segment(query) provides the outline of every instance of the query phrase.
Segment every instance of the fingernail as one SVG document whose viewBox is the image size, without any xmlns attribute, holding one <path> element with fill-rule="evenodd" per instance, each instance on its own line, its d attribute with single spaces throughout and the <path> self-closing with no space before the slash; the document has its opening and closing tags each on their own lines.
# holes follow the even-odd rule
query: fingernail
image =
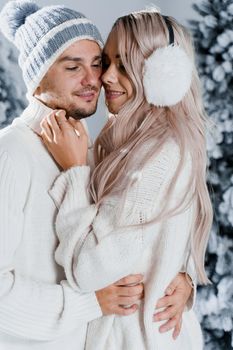
<svg viewBox="0 0 233 350">
<path fill-rule="evenodd" d="M 59 117 L 61 113 L 66 112 L 63 110 L 60 110 L 56 111 L 56 116 L 58 116 Z"/>
<path fill-rule="evenodd" d="M 172 293 L 172 289 L 171 288 L 167 288 L 165 292 L 167 294 L 171 294 Z"/>
</svg>

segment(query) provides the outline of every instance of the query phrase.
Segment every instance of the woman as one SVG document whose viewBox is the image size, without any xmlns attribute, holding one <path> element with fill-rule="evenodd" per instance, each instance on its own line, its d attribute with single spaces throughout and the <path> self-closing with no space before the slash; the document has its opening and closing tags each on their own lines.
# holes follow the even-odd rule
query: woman
<svg viewBox="0 0 233 350">
<path fill-rule="evenodd" d="M 64 156 L 58 155 L 65 142 L 62 137 L 56 143 L 50 142 L 53 130 L 45 122 L 43 139 L 49 150 L 63 169 L 68 170 L 59 177 L 51 191 L 51 195 L 59 207 L 56 226 L 60 242 L 56 252 L 56 261 L 64 267 L 68 281 L 76 289 L 85 292 L 101 289 L 128 274 L 140 271 L 144 276 L 145 296 L 137 312 L 128 317 L 106 316 L 89 323 L 85 349 L 101 350 L 168 349 L 197 350 L 202 349 L 202 339 L 199 325 L 192 310 L 185 313 L 180 335 L 175 342 L 171 335 L 159 333 L 157 324 L 152 323 L 154 300 L 160 298 L 169 282 L 191 258 L 194 262 L 199 281 L 204 284 L 208 282 L 204 268 L 204 258 L 212 217 L 211 205 L 206 185 L 205 118 L 200 94 L 199 81 L 194 65 L 193 50 L 190 37 L 184 28 L 171 18 L 163 16 L 153 10 L 130 14 L 118 19 L 109 35 L 103 54 L 103 84 L 105 89 L 107 106 L 112 115 L 94 144 L 95 168 L 90 178 L 90 169 L 87 165 L 87 135 L 80 122 L 70 121 L 76 130 L 68 127 L 66 137 L 71 141 L 66 154 L 77 154 L 68 164 Z"/>
</svg>

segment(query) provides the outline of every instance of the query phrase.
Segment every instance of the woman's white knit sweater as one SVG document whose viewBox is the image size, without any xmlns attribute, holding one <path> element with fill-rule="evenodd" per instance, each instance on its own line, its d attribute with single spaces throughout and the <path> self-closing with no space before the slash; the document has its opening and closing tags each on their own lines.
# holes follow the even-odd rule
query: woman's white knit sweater
<svg viewBox="0 0 233 350">
<path fill-rule="evenodd" d="M 166 191 L 176 171 L 180 157 L 178 146 L 173 140 L 169 140 L 158 155 L 139 171 L 126 175 L 134 178 L 135 182 L 127 194 L 109 195 L 99 209 L 91 203 L 87 190 L 90 174 L 90 168 L 86 166 L 72 168 L 58 177 L 50 193 L 59 209 L 56 224 L 56 228 L 60 243 L 56 252 L 56 261 L 63 266 L 69 283 L 76 291 L 90 292 L 103 288 L 108 285 L 131 273 L 140 273 L 144 274 L 145 297 L 136 313 L 128 317 L 106 316 L 89 323 L 85 349 L 92 350 L 202 350 L 202 337 L 200 327 L 192 309 L 184 313 L 181 333 L 177 340 L 173 341 L 171 332 L 161 334 L 158 330 L 160 324 L 152 321 L 156 301 L 164 295 L 164 291 L 169 283 L 182 268 L 188 253 L 188 246 L 195 205 L 193 202 L 180 213 L 161 222 L 142 225 L 155 217 L 166 200 Z M 191 162 L 187 157 L 169 202 L 169 208 L 173 208 L 182 197 L 191 175 Z M 150 145 L 146 144 L 141 150 L 140 158 L 146 154 Z M 119 216 L 119 208 L 122 208 Z"/>
</svg>

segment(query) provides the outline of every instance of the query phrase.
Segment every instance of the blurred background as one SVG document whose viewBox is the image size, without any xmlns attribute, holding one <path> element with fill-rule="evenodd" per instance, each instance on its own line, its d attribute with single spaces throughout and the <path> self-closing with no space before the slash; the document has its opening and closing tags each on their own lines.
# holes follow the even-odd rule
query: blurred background
<svg viewBox="0 0 233 350">
<path fill-rule="evenodd" d="M 215 216 L 207 252 L 206 263 L 209 277 L 213 284 L 206 287 L 199 287 L 197 297 L 196 310 L 202 326 L 205 342 L 205 350 L 228 350 L 233 349 L 233 227 L 233 77 L 233 0 L 179 0 L 173 1 L 163 0 L 153 3 L 141 0 L 118 0 L 113 2 L 101 0 L 96 1 L 92 0 L 79 1 L 73 0 L 41 0 L 37 2 L 40 6 L 58 4 L 63 4 L 84 13 L 88 17 L 98 26 L 105 40 L 114 21 L 118 17 L 133 11 L 142 9 L 153 4 L 161 9 L 161 13 L 173 16 L 189 28 L 193 35 L 196 49 L 196 59 L 203 86 L 203 96 L 205 103 L 205 107 L 211 121 L 212 128 L 207 135 L 207 143 L 209 159 L 209 165 L 208 182 L 214 208 Z M 20 70 L 17 65 L 17 50 L 0 34 L 0 128 L 8 125 L 14 117 L 18 116 L 27 104 L 25 96 L 25 89 Z M 92 138 L 96 137 L 106 120 L 107 116 L 103 96 L 101 96 L 97 113 L 87 120 Z M 7 1 L 0 0 L 0 10 Z"/>
</svg>

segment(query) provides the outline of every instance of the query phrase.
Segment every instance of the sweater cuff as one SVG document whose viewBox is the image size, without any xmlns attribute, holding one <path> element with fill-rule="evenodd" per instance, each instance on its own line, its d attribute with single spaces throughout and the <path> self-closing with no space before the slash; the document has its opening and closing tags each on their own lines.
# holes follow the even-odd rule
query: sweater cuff
<svg viewBox="0 0 233 350">
<path fill-rule="evenodd" d="M 186 304 L 185 311 L 189 311 L 193 309 L 196 301 L 197 287 L 196 275 L 188 266 L 186 272 L 184 269 L 179 272 L 182 273 L 186 273 L 190 279 L 191 280 L 192 290 L 189 299 L 188 299 Z"/>
<path fill-rule="evenodd" d="M 193 309 L 195 304 L 196 299 L 197 287 L 196 283 L 192 282 L 192 291 L 190 296 L 188 300 L 186 306 L 186 310 L 184 311 L 189 311 Z"/>
<path fill-rule="evenodd" d="M 66 281 L 62 281 L 61 284 L 63 288 L 64 295 L 64 299 L 66 304 L 64 309 L 66 314 L 64 317 L 67 316 L 67 320 L 70 324 L 71 321 L 74 324 L 80 324 L 80 322 L 84 324 L 102 316 L 103 316 L 102 311 L 99 304 L 95 292 L 89 293 L 82 293 L 74 291 L 69 285 Z"/>
<path fill-rule="evenodd" d="M 72 204 L 72 208 L 80 208 L 88 206 L 90 203 L 90 196 L 87 190 L 89 184 L 90 178 L 90 166 L 76 166 L 78 167 L 73 167 L 64 172 L 61 173 L 55 181 L 49 193 L 53 200 L 57 208 L 60 209 L 61 204 L 63 201 L 65 196 L 69 198 L 68 202 Z"/>
</svg>

